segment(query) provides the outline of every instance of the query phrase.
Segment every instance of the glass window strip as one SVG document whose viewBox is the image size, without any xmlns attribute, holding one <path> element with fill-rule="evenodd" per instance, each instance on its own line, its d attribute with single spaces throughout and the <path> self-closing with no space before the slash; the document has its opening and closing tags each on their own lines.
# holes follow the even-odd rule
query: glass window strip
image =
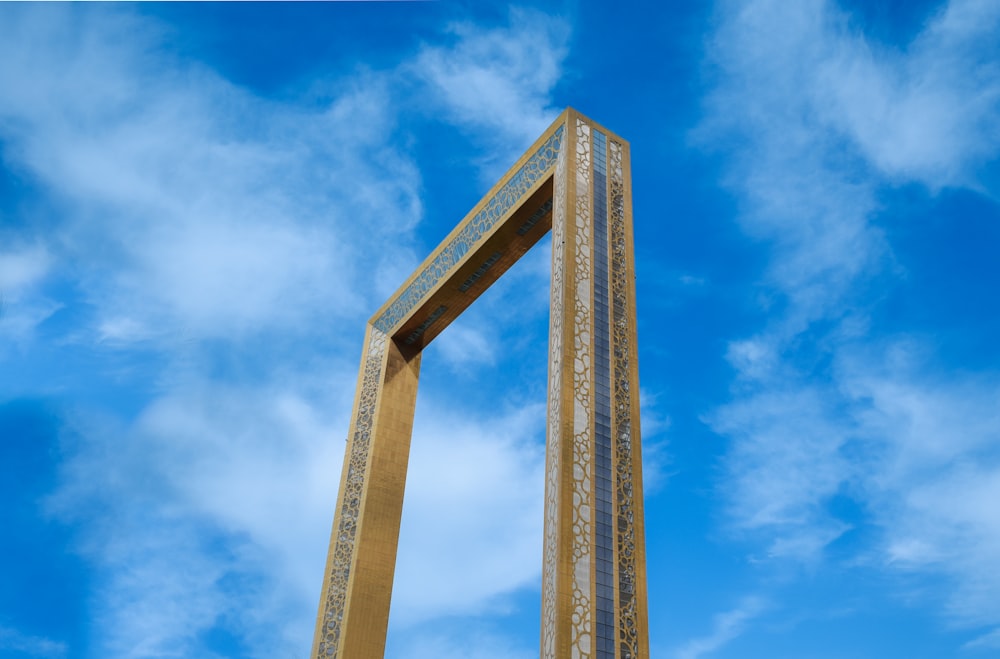
<svg viewBox="0 0 1000 659">
<path fill-rule="evenodd" d="M 597 598 L 596 659 L 615 659 L 615 623 L 613 537 L 612 470 L 611 445 L 611 389 L 608 236 L 607 175 L 607 141 L 604 132 L 593 130 L 593 199 L 594 221 L 594 310 L 595 434 L 595 471 L 594 475 L 596 507 L 595 528 L 595 569 Z"/>
</svg>

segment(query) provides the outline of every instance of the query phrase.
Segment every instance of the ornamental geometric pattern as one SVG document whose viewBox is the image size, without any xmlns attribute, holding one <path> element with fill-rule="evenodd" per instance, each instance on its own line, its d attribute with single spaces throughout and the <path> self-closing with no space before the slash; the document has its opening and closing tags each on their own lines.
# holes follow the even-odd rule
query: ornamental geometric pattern
<svg viewBox="0 0 1000 659">
<path fill-rule="evenodd" d="M 540 656 L 545 658 L 632 659 L 649 657 L 643 512 L 629 143 L 571 109 L 567 109 L 484 197 L 368 323 L 320 601 L 311 657 L 350 659 L 383 657 L 422 349 L 551 229 L 552 245 Z"/>
<path fill-rule="evenodd" d="M 468 251 L 480 238 L 494 227 L 534 184 L 544 176 L 552 166 L 560 149 L 562 130 L 561 126 L 542 146 L 533 153 L 527 163 L 521 166 L 496 194 L 492 195 L 485 207 L 474 216 L 471 221 L 463 222 L 457 235 L 449 239 L 429 263 L 421 266 L 412 282 L 393 298 L 387 309 L 380 314 L 372 324 L 383 332 L 387 332 L 398 323 L 429 290 L 442 279 L 447 272 L 466 255 Z"/>
</svg>

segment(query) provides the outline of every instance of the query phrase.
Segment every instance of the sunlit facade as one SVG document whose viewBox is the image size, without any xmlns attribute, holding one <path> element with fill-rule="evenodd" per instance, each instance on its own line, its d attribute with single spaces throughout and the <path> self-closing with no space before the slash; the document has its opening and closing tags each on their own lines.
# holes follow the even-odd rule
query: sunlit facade
<svg viewBox="0 0 1000 659">
<path fill-rule="evenodd" d="M 312 657 L 382 658 L 384 651 L 410 441 L 422 349 L 544 235 L 552 230 L 552 262 L 541 636 L 542 658 L 634 659 L 648 656 L 645 550 L 643 518 L 629 143 L 568 108 L 369 321 L 321 596 Z"/>
</svg>

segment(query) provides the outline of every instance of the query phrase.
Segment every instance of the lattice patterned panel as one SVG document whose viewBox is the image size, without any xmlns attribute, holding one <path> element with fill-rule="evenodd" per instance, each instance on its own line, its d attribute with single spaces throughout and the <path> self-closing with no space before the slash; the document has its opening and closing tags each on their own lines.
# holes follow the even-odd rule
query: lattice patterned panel
<svg viewBox="0 0 1000 659">
<path fill-rule="evenodd" d="M 373 421 L 378 402 L 385 359 L 387 335 L 372 327 L 364 365 L 360 391 L 354 412 L 353 433 L 350 455 L 345 465 L 346 475 L 341 507 L 337 514 L 330 572 L 326 577 L 329 581 L 323 615 L 323 632 L 318 644 L 318 654 L 322 657 L 335 657 L 342 629 L 347 591 L 354 551 L 355 540 L 365 480 Z"/>
<path fill-rule="evenodd" d="M 540 180 L 549 175 L 560 150 L 563 132 L 561 126 L 529 159 L 485 205 L 437 255 L 393 301 L 374 323 L 375 327 L 387 333 L 397 326 L 416 306 L 469 251 L 480 240 L 489 233 L 508 212 L 524 199 L 525 193 Z"/>
<path fill-rule="evenodd" d="M 565 198 L 560 194 L 555 194 L 553 201 L 552 235 L 553 253 L 552 260 L 549 343 L 549 369 L 544 526 L 541 650 L 542 659 L 556 659 L 556 612 L 558 556 L 558 541 L 560 514 L 560 489 L 562 444 L 561 439 L 562 418 L 560 400 L 562 392 L 562 364 L 565 298 L 564 284 L 566 263 L 564 250 L 560 247 L 566 239 L 566 217 Z M 560 189 L 566 184 L 566 153 L 562 151 L 557 162 L 555 173 L 555 188 Z"/>
<path fill-rule="evenodd" d="M 636 555 L 634 521 L 634 493 L 632 473 L 632 438 L 631 415 L 633 390 L 630 381 L 631 330 L 628 303 L 628 248 L 625 227 L 624 188 L 621 146 L 613 141 L 609 144 L 610 160 L 610 189 L 612 287 L 615 397 L 616 459 L 617 538 L 620 659 L 635 659 L 638 655 L 638 626 L 636 604 Z"/>
<path fill-rule="evenodd" d="M 573 659 L 591 657 L 593 648 L 593 627 L 591 601 L 591 553 L 592 521 L 591 498 L 592 480 L 590 446 L 592 431 L 592 312 L 591 308 L 592 288 L 592 228 L 590 184 L 591 160 L 590 126 L 578 119 L 576 129 L 576 202 L 574 228 L 574 278 L 573 313 L 574 359 L 573 374 L 574 396 L 574 437 L 572 475 L 573 483 L 572 519 L 573 545 L 572 557 L 573 567 L 571 649 Z"/>
</svg>

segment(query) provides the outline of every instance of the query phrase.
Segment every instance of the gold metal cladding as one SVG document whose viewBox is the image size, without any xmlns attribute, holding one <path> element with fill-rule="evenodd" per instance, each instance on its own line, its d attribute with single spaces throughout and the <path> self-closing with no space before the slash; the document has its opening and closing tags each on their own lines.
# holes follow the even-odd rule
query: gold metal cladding
<svg viewBox="0 0 1000 659">
<path fill-rule="evenodd" d="M 384 652 L 421 350 L 551 228 L 552 259 L 542 585 L 541 656 L 546 658 L 629 659 L 648 656 L 648 647 L 633 264 L 631 192 L 627 142 L 568 108 L 485 196 L 369 321 L 320 601 L 312 657 L 379 658 Z M 610 441 L 610 451 L 598 447 Z"/>
<path fill-rule="evenodd" d="M 567 189 L 567 149 L 559 153 L 554 176 L 554 188 L 561 192 L 553 197 L 552 226 L 552 253 L 548 375 L 548 406 L 544 512 L 541 645 L 541 658 L 552 659 L 556 657 L 558 578 L 562 558 L 559 553 L 560 523 L 562 511 L 560 485 L 562 481 L 562 402 L 565 391 L 563 385 L 564 339 L 566 296 L 565 276 L 566 262 L 566 195 L 560 193 Z"/>
</svg>

